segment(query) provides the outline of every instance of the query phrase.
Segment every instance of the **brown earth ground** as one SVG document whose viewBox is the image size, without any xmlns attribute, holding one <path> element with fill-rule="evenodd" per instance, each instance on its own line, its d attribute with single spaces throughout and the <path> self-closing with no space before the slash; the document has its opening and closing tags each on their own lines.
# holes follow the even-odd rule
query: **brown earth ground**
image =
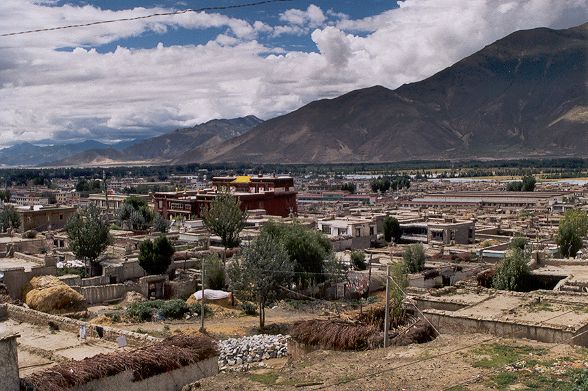
<svg viewBox="0 0 588 391">
<path fill-rule="evenodd" d="M 289 361 L 285 359 L 269 360 L 266 367 L 243 373 L 227 372 L 198 382 L 193 389 L 216 390 L 242 390 L 295 389 L 318 390 L 449 390 L 453 391 L 470 390 L 544 390 L 575 391 L 588 390 L 588 349 L 566 345 L 547 344 L 530 341 L 503 339 L 487 335 L 444 335 L 432 342 L 426 344 L 358 352 L 317 351 Z"/>
</svg>

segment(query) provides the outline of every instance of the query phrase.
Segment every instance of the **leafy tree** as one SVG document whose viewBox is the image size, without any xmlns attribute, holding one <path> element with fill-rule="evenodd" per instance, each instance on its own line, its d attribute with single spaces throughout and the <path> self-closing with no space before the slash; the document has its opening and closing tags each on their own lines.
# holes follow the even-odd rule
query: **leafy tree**
<svg viewBox="0 0 588 391">
<path fill-rule="evenodd" d="M 269 222 L 262 228 L 262 232 L 283 243 L 289 256 L 290 261 L 294 264 L 294 269 L 298 274 L 303 284 L 312 280 L 318 282 L 324 281 L 327 277 L 326 272 L 326 267 L 337 266 L 327 264 L 334 261 L 331 256 L 333 254 L 331 244 L 327 237 L 317 230 L 308 228 L 296 222 L 292 224 Z"/>
<path fill-rule="evenodd" d="M 522 186 L 521 191 L 526 192 L 533 192 L 535 188 L 536 184 L 536 179 L 531 175 L 525 175 L 522 180 Z"/>
<path fill-rule="evenodd" d="M 351 263 L 354 269 L 357 270 L 366 270 L 367 268 L 366 258 L 364 252 L 359 250 L 353 250 L 351 254 Z"/>
<path fill-rule="evenodd" d="M 521 181 L 515 181 L 507 183 L 507 191 L 526 192 L 530 192 L 534 191 L 536 184 L 536 179 L 531 175 L 524 175 Z"/>
<path fill-rule="evenodd" d="M 294 275 L 293 265 L 289 258 L 288 253 L 283 243 L 266 233 L 262 233 L 259 237 L 252 242 L 250 246 L 245 249 L 242 257 L 229 265 L 228 270 L 231 288 L 242 299 L 256 302 L 259 310 L 259 321 L 260 329 L 265 328 L 265 308 L 269 301 L 277 298 L 281 291 L 281 287 L 289 285 Z"/>
<path fill-rule="evenodd" d="M 142 242 L 139 247 L 139 265 L 149 274 L 162 274 L 166 272 L 171 263 L 172 257 L 175 251 L 172 243 L 166 236 L 159 236 L 153 242 L 149 239 Z"/>
<path fill-rule="evenodd" d="M 345 183 L 341 186 L 341 190 L 350 192 L 352 194 L 356 192 L 356 184 L 351 182 L 347 182 L 349 183 Z"/>
<path fill-rule="evenodd" d="M 509 244 L 509 248 L 512 249 L 516 249 L 525 250 L 526 247 L 529 241 L 530 240 L 526 237 L 514 237 Z"/>
<path fill-rule="evenodd" d="M 102 182 L 98 180 L 90 180 L 82 179 L 77 183 L 75 188 L 77 192 L 84 193 L 96 193 L 102 191 Z"/>
<path fill-rule="evenodd" d="M 226 282 L 224 266 L 221 259 L 219 258 L 217 254 L 212 254 L 203 260 L 204 265 L 206 274 L 206 288 L 220 290 L 226 288 Z"/>
<path fill-rule="evenodd" d="M 5 206 L 3 210 L 0 213 L 0 232 L 5 232 L 11 227 L 14 229 L 19 229 L 21 222 L 19 214 L 13 206 Z"/>
<path fill-rule="evenodd" d="M 122 225 L 126 224 L 131 230 L 137 231 L 146 230 L 153 221 L 154 216 L 153 212 L 144 199 L 136 196 L 128 196 L 118 209 L 117 214 L 118 219 Z"/>
<path fill-rule="evenodd" d="M 11 195 L 10 190 L 6 189 L 4 190 L 0 190 L 0 201 L 3 202 L 9 202 L 11 197 Z"/>
<path fill-rule="evenodd" d="M 424 246 L 420 243 L 409 245 L 405 250 L 403 254 L 403 259 L 406 265 L 408 272 L 413 273 L 419 272 L 423 270 L 426 258 Z"/>
<path fill-rule="evenodd" d="M 560 251 L 564 257 L 574 257 L 578 251 L 583 247 L 583 239 L 588 233 L 588 215 L 586 212 L 579 209 L 573 209 L 566 212 L 564 216 L 560 221 L 557 238 L 557 242 L 560 248 Z"/>
<path fill-rule="evenodd" d="M 402 233 L 399 222 L 396 218 L 390 216 L 386 216 L 383 221 L 384 235 L 384 239 L 388 242 L 394 241 L 395 243 L 399 243 L 402 235 Z"/>
<path fill-rule="evenodd" d="M 530 272 L 528 264 L 529 258 L 529 254 L 523 250 L 516 248 L 511 250 L 505 259 L 498 264 L 493 281 L 493 287 L 496 289 L 514 291 L 523 291 Z"/>
<path fill-rule="evenodd" d="M 106 219 L 101 215 L 99 209 L 92 204 L 87 207 L 80 210 L 69 220 L 65 227 L 69 240 L 69 247 L 76 257 L 90 264 L 90 275 L 94 276 L 101 273 L 101 267 L 97 260 L 100 255 L 105 251 L 107 247 L 112 241 L 109 231 L 109 225 Z"/>
<path fill-rule="evenodd" d="M 221 238 L 221 242 L 224 248 L 223 257 L 223 264 L 225 261 L 227 248 L 235 247 L 239 245 L 239 234 L 245 226 L 246 212 L 240 209 L 240 204 L 239 199 L 228 193 L 221 193 L 212 201 L 209 208 L 203 212 L 203 221 L 208 230 Z"/>
<path fill-rule="evenodd" d="M 153 228 L 155 232 L 165 233 L 168 232 L 170 224 L 169 220 L 166 220 L 163 216 L 158 213 L 156 213 L 153 220 Z"/>
</svg>

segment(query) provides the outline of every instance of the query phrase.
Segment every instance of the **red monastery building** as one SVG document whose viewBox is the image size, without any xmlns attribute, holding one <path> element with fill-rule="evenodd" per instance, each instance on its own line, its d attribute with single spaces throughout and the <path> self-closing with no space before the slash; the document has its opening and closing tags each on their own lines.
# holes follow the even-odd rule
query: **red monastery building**
<svg viewBox="0 0 588 391">
<path fill-rule="evenodd" d="M 202 213 L 219 192 L 229 192 L 238 198 L 242 210 L 264 209 L 268 215 L 286 217 L 297 212 L 297 204 L 293 178 L 288 176 L 247 176 L 213 177 L 211 189 L 181 191 L 177 192 L 156 192 L 153 196 L 155 210 L 167 219 L 183 216 L 187 219 L 202 217 Z"/>
</svg>

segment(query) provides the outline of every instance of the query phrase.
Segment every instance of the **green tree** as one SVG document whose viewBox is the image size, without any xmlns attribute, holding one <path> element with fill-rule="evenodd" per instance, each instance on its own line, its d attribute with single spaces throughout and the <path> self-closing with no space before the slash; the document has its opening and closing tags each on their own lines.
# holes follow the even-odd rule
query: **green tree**
<svg viewBox="0 0 588 391">
<path fill-rule="evenodd" d="M 520 291 L 524 290 L 530 271 L 528 264 L 530 254 L 518 248 L 509 251 L 507 257 L 498 264 L 493 281 L 493 287 L 496 289 L 514 291 Z"/>
<path fill-rule="evenodd" d="M 129 229 L 136 231 L 146 230 L 150 226 L 153 221 L 154 216 L 153 212 L 144 199 L 136 196 L 128 196 L 118 209 L 117 214 L 118 219 L 121 225 L 127 225 Z"/>
<path fill-rule="evenodd" d="M 384 235 L 384 239 L 388 242 L 392 242 L 399 243 L 402 235 L 402 232 L 398 221 L 395 217 L 387 216 L 384 219 L 383 223 Z"/>
<path fill-rule="evenodd" d="M 100 255 L 105 251 L 107 247 L 112 241 L 109 231 L 109 225 L 106 219 L 101 215 L 99 209 L 92 204 L 87 207 L 80 210 L 69 220 L 65 227 L 65 230 L 68 236 L 69 248 L 74 254 L 78 258 L 90 264 L 90 275 L 93 276 L 101 274 L 101 267 L 97 260 Z"/>
<path fill-rule="evenodd" d="M 228 193 L 220 193 L 211 203 L 209 208 L 204 211 L 203 217 L 203 221 L 208 230 L 213 234 L 217 235 L 221 238 L 221 242 L 224 248 L 223 255 L 223 265 L 226 260 L 226 252 L 227 248 L 235 247 L 239 245 L 239 235 L 245 225 L 246 212 L 241 210 L 238 198 Z"/>
<path fill-rule="evenodd" d="M 347 182 L 349 183 L 345 183 L 341 186 L 341 190 L 350 192 L 352 194 L 356 192 L 356 184 L 351 182 Z"/>
<path fill-rule="evenodd" d="M 405 296 L 405 291 L 409 284 L 408 279 L 408 267 L 405 261 L 396 263 L 391 266 L 390 296 L 391 320 L 391 325 L 388 326 L 400 325 L 405 317 L 405 312 L 403 304 Z"/>
<path fill-rule="evenodd" d="M 222 261 L 217 254 L 212 254 L 202 260 L 205 268 L 206 278 L 206 288 L 218 290 L 225 289 L 226 286 L 225 269 Z"/>
<path fill-rule="evenodd" d="M 561 254 L 565 257 L 574 257 L 579 250 L 583 247 L 583 239 L 588 233 L 588 215 L 585 211 L 578 209 L 573 209 L 566 212 L 564 216 L 560 221 L 557 238 L 556 240 L 560 248 Z"/>
<path fill-rule="evenodd" d="M 509 244 L 509 248 L 512 249 L 516 249 L 525 250 L 525 249 L 529 242 L 529 239 L 526 237 L 514 237 Z"/>
<path fill-rule="evenodd" d="M 305 284 L 311 281 L 317 282 L 321 282 L 327 279 L 326 269 L 335 267 L 337 265 L 327 265 L 330 263 L 335 262 L 332 257 L 333 252 L 329 239 L 322 233 L 314 229 L 308 228 L 296 222 L 289 224 L 269 222 L 262 229 L 262 233 L 266 233 L 276 240 L 283 243 L 291 261 L 294 265 L 294 269 L 298 274 L 301 283 Z"/>
<path fill-rule="evenodd" d="M 403 254 L 403 259 L 406 265 L 408 272 L 413 273 L 419 272 L 423 270 L 426 258 L 424 247 L 420 242 L 416 244 L 410 244 L 405 250 Z"/>
<path fill-rule="evenodd" d="M 170 240 L 163 235 L 158 237 L 153 242 L 149 239 L 142 242 L 139 247 L 139 256 L 138 258 L 139 264 L 147 273 L 156 275 L 165 273 L 171 263 L 173 254 L 175 253 L 174 247 Z"/>
<path fill-rule="evenodd" d="M 522 178 L 522 182 L 521 191 L 526 192 L 533 192 L 535 188 L 536 184 L 536 179 L 531 175 L 526 175 Z"/>
<path fill-rule="evenodd" d="M 290 284 L 294 275 L 293 265 L 290 260 L 284 244 L 267 233 L 263 233 L 252 242 L 250 246 L 245 249 L 241 258 L 231 263 L 228 268 L 231 289 L 243 300 L 256 301 L 259 311 L 259 324 L 261 330 L 265 327 L 265 309 L 268 303 L 279 296 L 282 288 Z"/>
<path fill-rule="evenodd" d="M 0 190 L 0 201 L 3 202 L 9 202 L 11 197 L 11 195 L 10 190 L 6 189 L 4 190 Z"/>
<path fill-rule="evenodd" d="M 170 224 L 169 220 L 166 220 L 161 214 L 157 213 L 156 212 L 153 221 L 153 228 L 155 232 L 165 233 L 168 232 Z"/>
<path fill-rule="evenodd" d="M 19 214 L 13 206 L 5 206 L 3 210 L 0 211 L 0 232 L 6 232 L 9 228 L 18 229 L 20 226 L 21 222 Z"/>
<path fill-rule="evenodd" d="M 366 270 L 367 268 L 366 257 L 364 252 L 359 250 L 353 250 L 351 254 L 351 261 L 352 267 L 356 270 Z"/>
</svg>

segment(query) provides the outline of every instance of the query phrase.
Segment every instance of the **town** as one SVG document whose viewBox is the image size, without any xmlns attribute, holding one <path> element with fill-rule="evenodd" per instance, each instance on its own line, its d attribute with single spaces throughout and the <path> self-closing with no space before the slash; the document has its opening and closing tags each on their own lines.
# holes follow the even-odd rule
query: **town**
<svg viewBox="0 0 588 391">
<path fill-rule="evenodd" d="M 7 358 L 5 382 L 46 389 L 106 389 L 112 382 L 127 387 L 174 389 L 237 373 L 246 374 L 240 386 L 351 386 L 374 367 L 370 365 L 345 379 L 335 375 L 302 376 L 304 365 L 328 366 L 337 356 L 328 356 L 311 365 L 305 360 L 316 351 L 378 351 L 385 347 L 394 355 L 408 354 L 401 347 L 434 345 L 440 355 L 456 345 L 461 350 L 477 338 L 494 342 L 470 350 L 472 367 L 452 376 L 453 386 L 472 384 L 487 376 L 486 384 L 499 384 L 505 375 L 488 373 L 507 365 L 511 382 L 532 383 L 534 367 L 524 361 L 535 355 L 547 382 L 566 374 L 576 381 L 586 360 L 573 346 L 588 346 L 588 252 L 583 250 L 588 234 L 588 182 L 584 178 L 550 179 L 548 174 L 512 175 L 511 170 L 494 170 L 496 175 L 472 177 L 473 171 L 403 169 L 389 174 L 357 168 L 351 175 L 324 168 L 315 173 L 290 174 L 197 168 L 193 173 L 156 178 L 113 175 L 97 168 L 91 176 L 66 178 L 36 176 L 22 184 L 5 177 L 0 197 L 0 253 L 2 350 Z M 186 347 L 190 360 L 166 363 L 157 376 L 130 384 L 122 374 L 112 377 L 109 361 L 123 360 L 130 347 L 148 355 L 171 343 Z M 552 346 L 570 355 L 554 370 L 547 363 Z M 190 338 L 211 348 L 191 353 Z M 508 362 L 498 352 L 506 347 L 512 348 Z M 382 388 L 392 380 L 381 377 L 375 379 Z M 55 371 L 79 374 L 55 378 Z M 106 369 L 96 370 L 94 356 Z M 476 365 L 494 359 L 500 364 Z M 292 365 L 284 372 L 285 359 Z"/>
</svg>

